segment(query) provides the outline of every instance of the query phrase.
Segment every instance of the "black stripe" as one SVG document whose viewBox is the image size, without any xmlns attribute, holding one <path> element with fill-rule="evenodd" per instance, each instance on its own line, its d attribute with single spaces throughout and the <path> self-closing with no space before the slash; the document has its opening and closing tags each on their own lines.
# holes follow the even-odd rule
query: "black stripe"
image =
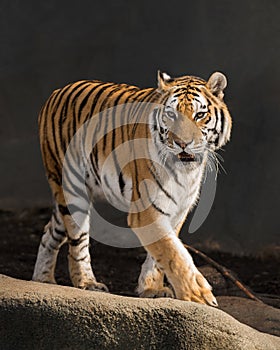
<svg viewBox="0 0 280 350">
<path fill-rule="evenodd" d="M 189 87 L 189 91 L 192 91 L 190 92 L 195 91 L 201 92 L 201 89 L 197 87 L 193 86 L 190 88 Z"/>
<path fill-rule="evenodd" d="M 216 107 L 214 108 L 215 114 L 216 119 L 214 129 L 216 130 L 217 125 L 219 117 L 218 110 Z"/>
<path fill-rule="evenodd" d="M 82 177 L 72 165 L 68 154 L 68 157 L 65 157 L 64 162 L 64 168 L 65 170 L 65 166 L 69 166 L 68 167 L 71 172 L 79 181 L 79 182 L 84 183 L 85 179 L 86 178 Z M 75 162 L 78 163 L 78 159 L 75 159 Z"/>
<path fill-rule="evenodd" d="M 148 169 L 151 174 L 159 187 L 164 194 L 171 200 L 172 200 L 173 203 L 177 205 L 176 201 L 175 200 L 163 187 L 161 183 L 154 172 L 153 171 L 149 166 Z"/>
<path fill-rule="evenodd" d="M 89 243 L 86 244 L 80 247 L 79 252 L 79 253 L 84 249 L 89 247 L 90 246 Z"/>
<path fill-rule="evenodd" d="M 198 94 L 194 92 L 191 92 L 191 96 L 192 95 L 195 97 L 199 98 L 202 97 Z M 197 99 L 196 98 L 196 100 L 197 100 Z M 199 102 L 200 102 L 200 101 L 199 100 Z"/>
<path fill-rule="evenodd" d="M 90 111 L 89 115 L 90 119 L 93 115 L 94 110 L 103 92 L 107 90 L 109 88 L 115 85 L 114 83 L 105 83 L 101 85 L 101 87 L 95 95 L 95 96 L 92 102 L 92 107 Z M 102 111 L 97 111 L 100 112 Z"/>
<path fill-rule="evenodd" d="M 129 106 L 129 109 L 127 105 L 133 97 L 139 90 L 139 88 L 132 86 L 124 92 L 128 94 L 124 101 L 122 103 L 121 111 L 120 115 L 122 116 L 124 123 L 125 124 L 120 127 L 121 131 L 121 143 L 125 142 L 124 141 L 124 137 L 125 135 L 127 136 L 127 140 L 129 140 L 129 130 L 130 124 L 129 126 L 130 120 L 130 116 L 129 111 L 131 110 L 132 106 Z M 125 133 L 126 130 L 126 135 Z"/>
<path fill-rule="evenodd" d="M 139 198 L 141 198 L 141 194 L 139 189 L 138 174 L 137 162 L 135 158 L 135 152 L 134 154 L 134 161 L 133 159 L 135 170 L 135 186 L 138 197 Z"/>
<path fill-rule="evenodd" d="M 75 83 L 71 83 L 60 89 L 60 90 L 58 94 L 55 98 L 51 107 L 53 111 L 54 110 L 55 110 L 55 114 L 64 96 L 69 90 L 73 89 L 73 85 L 75 85 Z M 77 87 L 81 86 L 87 82 L 86 80 L 81 80 L 83 81 L 80 81 Z M 73 92 L 75 90 L 74 88 Z M 56 107 L 55 105 L 56 103 Z"/>
<path fill-rule="evenodd" d="M 68 215 L 70 215 L 70 212 L 67 206 L 65 206 L 60 204 L 59 203 L 58 208 L 60 212 L 63 216 Z"/>
<path fill-rule="evenodd" d="M 116 130 L 116 123 L 115 125 L 116 119 L 116 109 L 113 110 L 112 121 L 112 140 L 111 149 L 113 152 L 112 154 L 117 174 L 121 174 L 121 170 L 119 165 L 117 155 L 115 151 L 114 153 L 115 148 Z M 117 105 L 119 101 L 126 91 L 122 91 L 117 97 L 114 102 L 114 105 Z M 123 190 L 121 192 L 123 195 Z M 123 140 L 120 141 L 123 142 Z M 106 137 L 106 134 L 105 135 Z M 123 182 L 123 179 L 122 180 Z"/>
<path fill-rule="evenodd" d="M 151 89 L 147 95 L 147 96 L 144 97 L 141 102 L 145 102 L 146 103 L 150 102 L 156 97 L 160 96 L 160 95 L 157 91 L 156 89 Z"/>
<path fill-rule="evenodd" d="M 135 153 L 135 149 L 133 148 L 134 163 L 135 171 L 134 183 L 133 185 L 136 190 L 138 197 L 139 201 L 140 200 L 143 207 L 144 208 L 145 208 L 145 204 L 142 197 L 139 189 L 138 172 L 137 162 Z M 134 203 L 137 209 L 137 220 L 140 221 L 140 214 L 139 207 Z M 145 184 L 145 181 L 144 182 Z"/>
<path fill-rule="evenodd" d="M 149 195 L 149 193 L 146 182 L 144 180 L 144 184 L 146 191 L 147 197 L 153 208 L 162 214 L 166 216 L 170 216 L 170 214 L 165 212 L 152 201 Z"/>
<path fill-rule="evenodd" d="M 215 134 L 217 134 L 217 130 L 216 129 L 219 118 L 218 111 L 218 110 L 215 106 L 214 110 L 215 118 L 215 123 L 214 127 L 210 128 L 207 129 L 208 132 L 211 131 Z M 213 119 L 213 116 L 212 117 Z"/>
<path fill-rule="evenodd" d="M 103 180 L 106 186 L 110 191 L 111 195 L 116 199 L 116 203 L 117 203 L 121 200 L 119 198 L 112 189 L 110 185 L 109 184 L 108 180 L 106 176 L 105 177 L 104 175 Z"/>
<path fill-rule="evenodd" d="M 90 167 L 91 171 L 93 174 L 97 179 L 100 184 L 101 182 L 99 173 L 98 164 L 98 157 L 97 146 L 96 144 L 93 150 L 90 154 Z M 94 156 L 94 160 L 93 158 Z"/>
<path fill-rule="evenodd" d="M 93 92 L 101 85 L 97 85 L 92 87 L 91 88 L 90 90 L 82 100 L 79 106 L 78 110 L 77 121 L 80 122 L 81 116 L 84 108 L 88 102 L 89 98 L 93 95 Z M 74 107 L 75 109 L 75 106 Z"/>
<path fill-rule="evenodd" d="M 63 236 L 66 236 L 66 232 L 58 229 L 56 227 L 55 230 L 56 234 Z"/>
<path fill-rule="evenodd" d="M 214 144 L 217 148 L 219 142 L 219 138 L 218 135 L 216 135 L 214 143 Z"/>
<path fill-rule="evenodd" d="M 54 151 L 53 156 L 54 158 L 52 159 L 56 159 L 58 164 L 62 165 L 61 164 L 61 161 L 59 155 L 59 148 L 56 139 L 56 128 L 54 120 L 54 118 L 51 122 L 51 124 L 52 134 L 51 134 L 53 139 L 52 139 L 54 147 Z M 60 124 L 59 122 L 58 124 Z M 60 131 L 59 129 L 58 131 Z M 60 130 L 60 127 L 59 128 Z"/>
<path fill-rule="evenodd" d="M 56 224 L 61 225 L 61 223 L 58 218 L 56 214 L 56 210 L 54 209 L 52 213 L 54 219 L 56 223 Z"/>
<path fill-rule="evenodd" d="M 57 174 L 54 173 L 48 170 L 47 171 L 47 177 L 48 181 L 54 182 L 57 186 L 61 186 L 61 183 L 60 178 L 59 180 Z"/>
<path fill-rule="evenodd" d="M 115 89 L 111 92 L 113 93 L 118 92 L 116 91 L 122 90 L 120 94 L 113 100 L 110 101 L 113 107 L 111 119 L 112 121 L 112 145 L 111 149 L 114 150 L 115 146 L 115 132 L 116 134 L 115 126 L 116 110 L 116 106 L 117 106 L 119 101 L 123 95 L 128 91 L 122 88 L 124 87 L 121 88 Z M 108 114 L 107 112 L 105 119 L 104 135 L 103 140 L 103 152 L 105 151 L 107 135 L 108 119 Z M 116 156 L 114 151 L 113 156 L 115 161 Z M 108 94 L 111 95 L 113 94 Z"/>
<path fill-rule="evenodd" d="M 53 250 L 59 250 L 59 248 L 54 246 L 53 245 L 49 243 L 47 249 L 48 247 L 48 251 L 50 251 L 49 247 Z"/>
<path fill-rule="evenodd" d="M 211 115 L 208 117 L 208 120 L 204 121 L 205 126 L 206 125 L 212 120 Z"/>
<path fill-rule="evenodd" d="M 62 242 L 62 240 L 58 238 L 55 237 L 53 233 L 53 232 L 52 228 L 50 231 L 52 239 L 57 242 L 60 243 Z"/>
<path fill-rule="evenodd" d="M 83 232 L 79 237 L 80 238 L 74 239 L 68 238 L 68 243 L 72 246 L 76 246 L 80 245 L 85 239 L 83 238 L 89 234 L 87 232 Z"/>
<path fill-rule="evenodd" d="M 113 101 L 110 98 L 114 93 L 119 91 L 120 90 L 126 91 L 127 87 L 127 85 L 123 84 L 114 84 L 115 86 L 106 96 L 102 102 L 102 103 L 99 109 L 101 111 L 108 107 L 106 105 L 109 100 L 109 104 L 113 106 L 116 104 L 111 102 Z"/>
<path fill-rule="evenodd" d="M 123 196 L 125 185 L 125 183 L 123 177 L 122 171 L 121 170 L 119 174 L 119 178 L 118 182 L 119 180 L 119 185 L 121 193 Z"/>
<path fill-rule="evenodd" d="M 156 205 L 155 204 L 153 201 L 151 204 L 154 208 L 155 209 L 162 214 L 166 216 L 170 216 L 170 214 L 165 212 L 160 208 Z"/>
<path fill-rule="evenodd" d="M 93 134 L 91 135 L 91 139 L 92 145 L 94 145 L 92 150 L 89 156 L 90 158 L 90 166 L 91 164 L 90 170 L 94 175 L 97 179 L 100 184 L 101 180 L 99 174 L 98 154 L 99 152 L 98 148 L 98 144 L 95 140 L 98 135 L 99 131 L 100 131 L 103 120 L 102 117 L 103 113 L 99 113 L 98 116 L 98 120 L 95 125 Z M 89 112 L 89 117 L 92 118 L 93 116 L 92 114 L 94 110 L 95 106 L 93 104 L 92 106 L 90 114 Z"/>
<path fill-rule="evenodd" d="M 69 252 L 69 256 L 74 260 L 77 262 L 85 260 L 87 257 L 88 259 L 88 254 L 87 254 L 82 258 L 78 258 L 80 259 L 74 258 Z M 76 274 L 80 276 L 80 273 L 78 273 Z"/>
<path fill-rule="evenodd" d="M 175 91 L 177 92 L 173 91 L 175 92 L 171 95 L 175 98 L 176 98 L 180 96 L 185 94 L 189 95 L 188 90 L 189 89 L 185 88 L 182 87 L 180 88 L 177 90 Z"/>
<path fill-rule="evenodd" d="M 61 186 L 61 166 L 60 162 L 61 161 L 57 162 L 57 159 L 51 148 L 50 143 L 48 139 L 45 139 L 43 145 L 43 156 L 45 164 L 47 165 L 47 161 L 45 157 L 46 155 L 50 155 L 53 160 L 55 164 L 54 167 L 57 173 L 57 174 L 54 175 L 57 177 L 57 181 Z M 47 167 L 47 174 L 48 172 L 48 165 Z M 47 153 L 45 149 L 45 148 L 47 148 Z"/>
<path fill-rule="evenodd" d="M 78 196 L 82 197 L 85 201 L 88 201 L 88 198 L 86 193 L 80 188 L 75 184 L 72 181 L 69 176 L 69 172 L 68 171 L 64 171 L 64 176 L 67 180 L 70 185 L 70 186 L 66 183 L 64 183 L 64 189 L 65 189 L 69 192 L 71 192 L 74 196 Z M 85 179 L 82 179 L 82 185 L 85 181 Z M 71 190 L 71 189 L 75 191 L 74 192 L 72 191 Z M 74 174 L 73 174 L 74 176 L 76 175 Z"/>
<path fill-rule="evenodd" d="M 201 105 L 201 101 L 199 99 L 195 98 L 193 100 L 197 102 Z"/>
<path fill-rule="evenodd" d="M 67 143 L 70 143 L 72 138 L 76 131 L 76 109 L 75 111 L 76 104 L 80 96 L 91 84 L 89 81 L 87 84 L 83 86 L 83 88 L 78 91 L 73 98 L 71 102 L 71 106 L 69 103 L 69 108 L 71 108 L 72 112 L 72 117 L 69 121 L 69 124 L 67 128 L 68 131 L 67 136 Z M 71 96 L 73 96 L 73 92 L 78 89 L 75 89 L 71 94 Z"/>
<path fill-rule="evenodd" d="M 135 138 L 135 134 L 138 126 L 140 125 L 139 121 L 141 120 L 141 116 L 145 113 L 142 112 L 146 109 L 146 104 L 144 103 L 140 103 L 142 104 L 139 104 L 134 112 L 136 116 L 136 119 L 133 126 L 132 131 L 132 137 Z M 148 122 L 148 120 L 145 121 Z"/>
<path fill-rule="evenodd" d="M 61 118 L 63 119 L 59 120 L 63 123 L 67 117 L 69 108 L 73 109 L 73 107 L 75 104 L 75 102 L 85 89 L 87 89 L 87 87 L 91 85 L 91 83 L 86 81 L 83 81 L 73 87 L 72 91 L 68 94 L 67 98 L 65 99 L 63 108 L 61 112 Z M 75 96 L 73 96 L 74 94 L 82 85 L 82 89 L 79 90 Z M 73 98 L 71 103 L 70 105 L 70 100 L 72 96 Z"/>
<path fill-rule="evenodd" d="M 220 133 L 223 134 L 224 132 L 225 119 L 224 112 L 221 108 L 220 112 L 221 118 L 221 128 Z"/>
<path fill-rule="evenodd" d="M 135 90 L 137 91 L 133 91 L 131 95 L 127 100 L 125 103 L 129 102 L 130 104 L 130 105 L 127 111 L 127 116 L 126 133 L 129 141 L 130 138 L 131 140 L 130 129 L 132 120 L 133 121 L 131 116 L 131 112 L 133 108 L 134 104 L 134 103 L 139 93 L 140 95 L 142 94 L 142 90 Z"/>
<path fill-rule="evenodd" d="M 70 84 L 63 88 L 57 96 L 55 96 L 55 100 L 53 104 L 52 111 L 50 119 L 52 133 L 54 146 L 55 150 L 55 156 L 56 160 L 60 163 L 59 154 L 59 149 L 56 138 L 56 129 L 58 129 L 59 136 L 61 134 L 61 130 L 62 125 L 60 121 L 60 116 L 57 125 L 55 125 L 55 119 L 57 111 L 62 101 L 65 94 L 72 88 L 73 88 L 73 84 Z M 79 85 L 79 86 L 84 84 L 85 82 L 86 81 L 82 81 Z M 47 123 L 47 119 L 46 117 L 48 116 L 45 116 L 46 124 Z M 47 132 L 46 128 L 43 129 Z M 56 102 L 56 107 L 55 105 Z"/>
<path fill-rule="evenodd" d="M 146 95 L 142 98 L 139 98 L 143 95 L 141 93 L 138 97 L 137 95 L 137 101 L 140 102 L 140 103 L 136 104 L 135 103 L 135 108 L 132 112 L 133 117 L 136 117 L 132 130 L 132 138 L 134 138 L 136 131 L 136 130 L 139 125 L 139 123 L 138 122 L 141 117 L 140 109 L 145 109 L 146 107 L 145 103 L 141 103 L 142 102 L 145 102 L 145 99 L 149 96 L 150 96 L 151 91 L 149 90 L 143 90 L 143 94 L 145 94 Z"/>
<path fill-rule="evenodd" d="M 93 157 L 94 155 L 94 160 L 97 171 L 99 170 L 98 161 L 99 160 L 98 157 L 98 149 L 96 144 L 92 151 Z"/>
<path fill-rule="evenodd" d="M 80 84 L 75 87 L 69 94 L 67 97 L 67 101 L 65 101 L 64 106 L 65 107 L 63 113 L 61 113 L 62 121 L 59 122 L 64 123 L 67 117 L 69 108 L 72 112 L 71 118 L 68 117 L 67 121 L 69 125 L 64 125 L 64 129 L 68 131 L 67 134 L 67 144 L 71 143 L 72 138 L 76 131 L 76 126 L 75 109 L 75 105 L 76 101 L 79 97 L 87 88 L 90 84 L 88 81 L 87 84 Z M 74 96 L 74 92 L 78 90 L 78 88 L 83 85 L 85 85 L 77 92 Z M 61 140 L 65 141 L 62 135 L 61 136 Z M 70 98 L 73 97 L 71 103 L 70 105 Z M 65 146 L 64 144 L 64 152 L 66 151 Z"/>
</svg>

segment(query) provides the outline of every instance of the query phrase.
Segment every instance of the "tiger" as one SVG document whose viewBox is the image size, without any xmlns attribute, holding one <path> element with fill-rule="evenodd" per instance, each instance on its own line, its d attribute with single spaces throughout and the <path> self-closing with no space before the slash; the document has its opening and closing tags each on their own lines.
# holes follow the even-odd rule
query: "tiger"
<svg viewBox="0 0 280 350">
<path fill-rule="evenodd" d="M 207 80 L 191 75 L 173 77 L 158 70 L 157 87 L 143 88 L 122 83 L 103 82 L 99 80 L 83 80 L 72 83 L 54 91 L 42 108 L 39 115 L 39 135 L 42 157 L 54 202 L 52 215 L 44 230 L 39 247 L 32 280 L 47 283 L 56 283 L 54 274 L 58 252 L 62 245 L 67 242 L 69 247 L 68 255 L 69 273 L 74 287 L 95 291 L 110 292 L 105 284 L 97 281 L 93 272 L 89 250 L 90 238 L 90 211 L 85 196 L 93 203 L 98 196 L 113 202 L 125 203 L 127 224 L 145 248 L 147 254 L 141 270 L 136 291 L 140 298 L 170 297 L 185 301 L 191 301 L 217 307 L 217 302 L 209 283 L 195 265 L 192 257 L 179 238 L 179 233 L 188 215 L 198 201 L 202 182 L 205 177 L 209 164 L 218 150 L 229 141 L 232 127 L 232 119 L 224 98 L 224 91 L 227 86 L 227 78 L 222 72 L 214 72 Z M 72 141 L 85 124 L 84 133 L 71 149 Z M 80 144 L 87 139 L 88 151 Z M 82 182 L 88 195 L 78 187 Z M 82 164 L 82 168 L 73 167 L 73 163 Z M 120 108 L 120 113 L 114 112 L 114 108 Z M 119 122 L 115 117 L 119 114 Z M 142 144 L 137 146 L 139 139 Z"/>
</svg>

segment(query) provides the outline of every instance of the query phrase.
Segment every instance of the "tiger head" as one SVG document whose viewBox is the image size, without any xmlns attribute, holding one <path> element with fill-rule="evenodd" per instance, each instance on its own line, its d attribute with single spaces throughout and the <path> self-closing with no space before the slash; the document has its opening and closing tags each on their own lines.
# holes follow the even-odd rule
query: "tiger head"
<svg viewBox="0 0 280 350">
<path fill-rule="evenodd" d="M 160 139 L 167 147 L 172 152 L 184 163 L 193 162 L 199 159 L 198 155 L 202 155 L 207 149 L 213 152 L 226 144 L 230 137 L 232 123 L 230 114 L 223 100 L 224 94 L 224 90 L 227 85 L 227 79 L 222 73 L 216 72 L 211 75 L 208 81 L 192 76 L 185 76 L 177 78 L 172 78 L 165 73 L 158 72 L 158 90 L 162 97 L 162 113 L 160 113 L 159 127 Z"/>
</svg>

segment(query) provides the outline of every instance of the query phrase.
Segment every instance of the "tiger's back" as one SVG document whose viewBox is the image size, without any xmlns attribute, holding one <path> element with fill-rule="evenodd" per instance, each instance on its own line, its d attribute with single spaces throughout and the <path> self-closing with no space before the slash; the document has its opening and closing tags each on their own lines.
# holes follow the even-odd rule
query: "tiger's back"
<svg viewBox="0 0 280 350">
<path fill-rule="evenodd" d="M 130 103 L 134 101 L 148 102 L 152 102 L 157 99 L 159 95 L 155 88 L 141 89 L 135 86 L 124 84 L 106 83 L 95 80 L 91 81 L 83 80 L 68 85 L 63 88 L 54 91 L 41 110 L 39 117 L 39 131 L 42 154 L 47 170 L 53 170 L 52 164 L 57 163 L 61 168 L 67 147 L 78 129 L 92 117 L 106 109 L 122 104 Z"/>
</svg>

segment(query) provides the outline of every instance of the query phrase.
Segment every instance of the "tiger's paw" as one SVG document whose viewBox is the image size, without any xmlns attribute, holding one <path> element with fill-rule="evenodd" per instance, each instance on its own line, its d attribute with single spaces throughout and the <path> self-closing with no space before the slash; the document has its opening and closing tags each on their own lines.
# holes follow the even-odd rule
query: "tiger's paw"
<svg viewBox="0 0 280 350">
<path fill-rule="evenodd" d="M 178 297 L 176 293 L 177 298 L 182 300 L 191 301 L 215 307 L 219 307 L 216 299 L 212 292 L 212 288 L 208 282 L 199 271 L 193 275 L 191 280 L 189 282 L 187 290 L 182 293 L 178 293 Z"/>
<path fill-rule="evenodd" d="M 79 285 L 78 288 L 86 290 L 95 291 L 104 292 L 108 293 L 109 291 L 108 287 L 105 284 L 94 281 L 89 281 L 91 282 L 84 283 L 83 285 Z"/>
<path fill-rule="evenodd" d="M 144 292 L 139 293 L 139 297 L 144 298 L 161 298 L 163 297 L 174 298 L 174 294 L 172 290 L 168 287 L 163 287 L 159 289 L 154 289 L 150 288 L 143 291 Z"/>
</svg>

